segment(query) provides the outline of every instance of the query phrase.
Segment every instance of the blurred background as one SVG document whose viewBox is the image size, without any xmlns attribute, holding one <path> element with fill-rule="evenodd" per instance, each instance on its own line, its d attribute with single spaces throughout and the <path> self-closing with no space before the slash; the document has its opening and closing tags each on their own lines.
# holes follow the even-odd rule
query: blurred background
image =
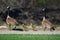
<svg viewBox="0 0 60 40">
<path fill-rule="evenodd" d="M 4 23 L 6 23 L 6 18 L 8 13 L 7 6 L 10 6 L 10 10 L 9 13 L 10 17 L 11 17 L 17 20 L 19 24 L 24 24 L 29 25 L 27 24 L 33 23 L 35 25 L 40 25 L 42 20 L 42 17 L 45 16 L 47 16 L 45 17 L 53 23 L 56 24 L 58 24 L 59 26 L 60 22 L 60 0 L 0 0 L 0 25 Z M 45 11 L 42 11 L 43 8 L 45 8 Z M 45 15 L 45 13 L 46 13 L 46 14 Z"/>
</svg>

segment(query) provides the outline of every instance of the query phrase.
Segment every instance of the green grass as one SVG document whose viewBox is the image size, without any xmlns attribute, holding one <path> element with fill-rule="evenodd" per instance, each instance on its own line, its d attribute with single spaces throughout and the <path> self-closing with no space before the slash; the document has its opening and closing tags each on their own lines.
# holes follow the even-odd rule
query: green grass
<svg viewBox="0 0 60 40">
<path fill-rule="evenodd" d="M 51 35 L 45 34 L 0 34 L 0 40 L 60 40 L 60 34 L 49 34 Z"/>
</svg>

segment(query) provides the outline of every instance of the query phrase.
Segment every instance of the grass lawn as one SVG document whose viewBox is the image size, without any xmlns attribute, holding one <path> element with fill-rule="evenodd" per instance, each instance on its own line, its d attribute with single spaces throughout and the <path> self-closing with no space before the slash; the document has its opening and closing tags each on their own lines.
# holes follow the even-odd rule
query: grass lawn
<svg viewBox="0 0 60 40">
<path fill-rule="evenodd" d="M 49 34 L 51 35 L 45 34 L 0 34 L 0 40 L 60 40 L 60 34 Z"/>
</svg>

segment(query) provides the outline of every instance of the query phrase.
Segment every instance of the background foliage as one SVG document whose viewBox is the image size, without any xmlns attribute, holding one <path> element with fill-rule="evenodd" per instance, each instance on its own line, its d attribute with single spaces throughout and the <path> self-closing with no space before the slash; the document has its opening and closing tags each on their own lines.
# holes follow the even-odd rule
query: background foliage
<svg viewBox="0 0 60 40">
<path fill-rule="evenodd" d="M 49 11 L 47 11 L 47 15 L 46 13 L 48 19 L 52 22 L 56 24 L 60 24 L 60 20 L 59 16 L 60 18 L 60 0 L 0 0 L 0 20 L 5 22 L 5 21 L 7 15 L 7 11 L 6 13 L 7 9 L 7 8 L 5 7 L 10 6 L 12 10 L 10 12 L 10 16 L 16 19 L 19 23 L 23 23 L 27 24 L 31 22 L 34 24 L 40 24 L 43 16 L 45 16 L 44 12 L 41 12 L 42 8 L 46 8 L 45 7 L 49 9 Z M 59 9 L 59 10 L 55 11 L 51 11 L 52 9 Z M 21 10 L 22 10 L 22 11 L 21 12 Z M 14 11 L 14 12 L 13 13 L 13 11 Z M 28 22 L 27 23 L 27 21 L 28 21 Z M 51 10 L 50 10 L 50 9 L 51 9 Z"/>
</svg>

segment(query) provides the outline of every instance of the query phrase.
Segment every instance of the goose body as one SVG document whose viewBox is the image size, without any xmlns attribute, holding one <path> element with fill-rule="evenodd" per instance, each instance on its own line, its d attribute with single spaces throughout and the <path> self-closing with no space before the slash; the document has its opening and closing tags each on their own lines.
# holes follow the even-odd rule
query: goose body
<svg viewBox="0 0 60 40">
<path fill-rule="evenodd" d="M 17 21 L 9 16 L 8 15 L 6 20 L 7 24 L 15 25 L 18 24 Z"/>
<path fill-rule="evenodd" d="M 12 27 L 10 26 L 17 26 L 15 25 L 19 23 L 13 18 L 9 16 L 10 7 L 8 5 L 7 10 L 8 8 L 8 14 L 6 20 L 6 22 L 9 26 L 11 30 Z"/>
<path fill-rule="evenodd" d="M 42 25 L 44 28 L 45 31 L 47 27 L 48 28 L 51 30 L 55 30 L 54 25 L 48 20 L 44 18 L 46 17 L 43 17 Z"/>
</svg>

